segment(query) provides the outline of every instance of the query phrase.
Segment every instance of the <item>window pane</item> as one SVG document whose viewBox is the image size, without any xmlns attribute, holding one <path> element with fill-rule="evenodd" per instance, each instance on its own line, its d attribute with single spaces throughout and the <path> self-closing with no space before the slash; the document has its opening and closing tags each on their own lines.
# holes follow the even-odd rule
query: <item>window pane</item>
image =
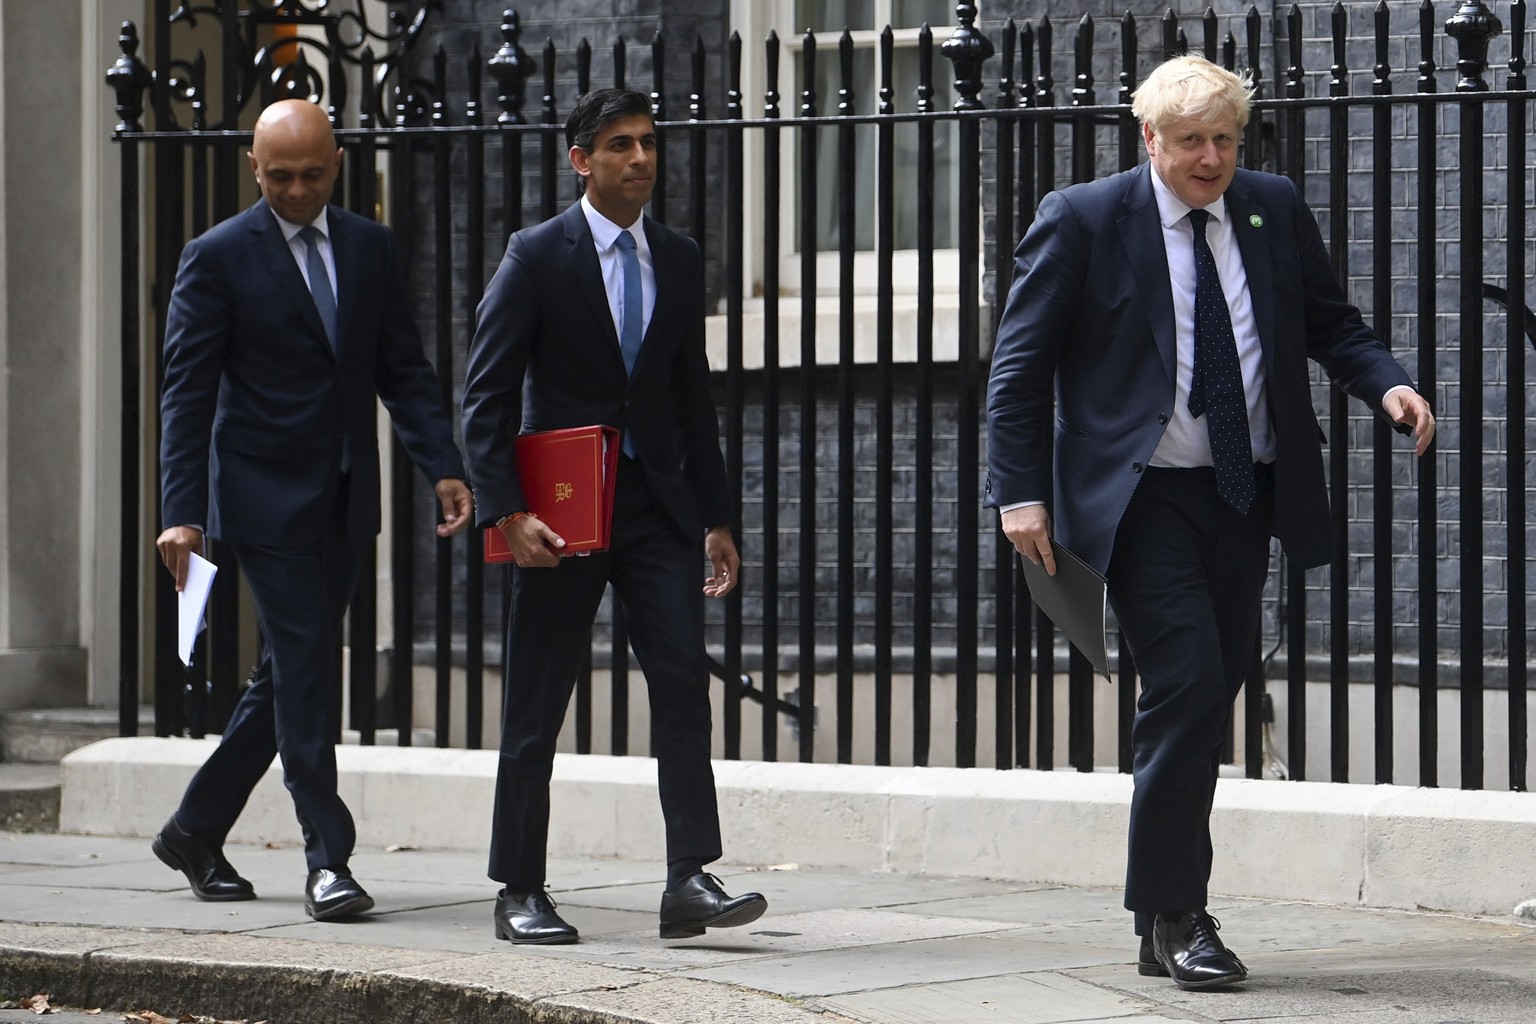
<svg viewBox="0 0 1536 1024">
<path fill-rule="evenodd" d="M 894 47 L 892 73 L 893 103 L 899 112 L 914 112 L 918 110 L 919 56 L 917 45 Z M 935 39 L 931 59 L 931 85 L 934 91 L 930 101 L 930 109 L 936 111 L 953 110 L 956 97 L 954 82 L 954 64 L 940 53 L 940 40 Z"/>
<path fill-rule="evenodd" d="M 794 34 L 800 34 L 807 30 L 819 33 L 831 31 L 838 32 L 845 28 L 855 31 L 874 29 L 874 0 L 796 0 Z"/>
<path fill-rule="evenodd" d="M 933 155 L 932 203 L 934 220 L 934 243 L 936 248 L 956 247 L 957 222 L 955 197 L 959 187 L 957 159 L 958 127 L 955 121 L 933 122 L 931 151 Z M 919 201 L 918 165 L 921 144 L 917 125 L 905 124 L 898 128 L 895 138 L 894 244 L 899 249 L 917 249 Z M 915 110 L 918 79 L 918 56 L 915 48 L 899 48 L 894 55 L 893 76 L 899 110 Z M 952 65 L 935 53 L 933 110 L 940 111 L 952 109 L 955 97 L 953 83 L 944 75 L 951 75 Z"/>
<path fill-rule="evenodd" d="M 932 27 L 948 26 L 954 24 L 955 4 L 946 0 L 892 0 L 892 23 L 895 28 L 915 28 L 926 22 Z"/>
<path fill-rule="evenodd" d="M 840 128 L 830 126 L 816 130 L 816 229 L 818 250 L 838 250 L 841 241 L 839 204 Z M 874 243 L 873 191 L 865 185 L 873 180 L 876 135 L 872 125 L 854 125 L 853 159 L 856 187 L 854 196 L 855 236 L 853 244 L 856 249 L 871 249 Z M 817 110 L 821 116 L 837 115 L 842 78 L 839 56 L 835 47 L 818 47 L 815 89 Z M 854 113 L 873 113 L 878 102 L 875 50 L 861 46 L 853 51 Z M 803 62 L 797 65 L 797 86 L 803 79 Z M 796 236 L 798 240 L 799 192 L 796 196 L 797 217 Z M 797 150 L 801 136 L 797 132 Z"/>
</svg>

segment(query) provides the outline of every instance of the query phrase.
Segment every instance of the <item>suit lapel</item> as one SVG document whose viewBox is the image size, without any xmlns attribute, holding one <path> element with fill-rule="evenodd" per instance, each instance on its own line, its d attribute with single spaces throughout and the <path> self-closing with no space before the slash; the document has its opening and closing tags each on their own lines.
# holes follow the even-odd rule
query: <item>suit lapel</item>
<svg viewBox="0 0 1536 1024">
<path fill-rule="evenodd" d="M 253 244 L 259 259 L 273 277 L 278 289 L 305 319 L 310 329 L 310 339 L 330 353 L 331 347 L 317 309 L 291 250 L 276 219 L 264 202 L 259 202 L 248 211 Z"/>
<path fill-rule="evenodd" d="M 1166 251 L 1158 209 L 1151 181 L 1151 167 L 1144 164 L 1132 178 L 1124 197 L 1125 213 L 1118 222 L 1122 244 L 1166 374 L 1170 383 L 1176 382 L 1177 364 L 1175 322 Z"/>
<path fill-rule="evenodd" d="M 1274 368 L 1273 342 L 1275 317 L 1273 287 L 1273 268 L 1265 225 L 1267 221 L 1265 208 L 1253 201 L 1247 188 L 1236 179 L 1226 193 L 1228 211 L 1243 263 L 1256 329 L 1259 336 L 1267 370 L 1272 373 Z"/>
<path fill-rule="evenodd" d="M 567 209 L 564 215 L 565 231 L 572 268 L 585 306 L 591 311 L 602 345 L 623 374 L 623 365 L 616 325 L 614 324 L 593 238 L 582 205 L 578 202 Z"/>
<path fill-rule="evenodd" d="M 337 285 L 337 354 L 338 360 L 346 348 L 352 325 L 351 311 L 362 286 L 362 268 L 354 226 L 339 208 L 331 206 L 327 213 Z"/>
<path fill-rule="evenodd" d="M 670 240 L 655 222 L 648 217 L 642 220 L 650 252 L 656 292 L 651 318 L 644 334 L 634 369 L 637 376 L 658 346 L 652 343 L 653 335 L 657 332 L 659 324 L 673 321 L 667 308 L 682 291 L 682 283 L 672 280 L 668 270 L 675 270 L 682 265 L 682 261 L 668 258 L 667 250 Z"/>
</svg>

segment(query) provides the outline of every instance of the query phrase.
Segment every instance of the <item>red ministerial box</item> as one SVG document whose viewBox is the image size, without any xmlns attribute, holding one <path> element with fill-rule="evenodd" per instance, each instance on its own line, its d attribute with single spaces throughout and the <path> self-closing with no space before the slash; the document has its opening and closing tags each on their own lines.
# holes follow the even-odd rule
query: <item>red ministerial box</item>
<svg viewBox="0 0 1536 1024">
<path fill-rule="evenodd" d="M 515 439 L 517 470 L 528 509 L 565 540 L 563 556 L 607 549 L 611 534 L 613 498 L 619 448 L 619 430 L 603 424 L 522 434 Z M 501 563 L 514 561 L 501 530 L 491 527 L 484 530 L 484 562 Z"/>
</svg>

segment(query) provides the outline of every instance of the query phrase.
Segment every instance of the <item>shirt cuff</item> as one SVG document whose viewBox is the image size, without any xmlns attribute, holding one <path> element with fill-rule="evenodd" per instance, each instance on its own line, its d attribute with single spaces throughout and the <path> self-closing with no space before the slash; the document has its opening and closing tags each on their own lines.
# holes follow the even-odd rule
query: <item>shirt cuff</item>
<svg viewBox="0 0 1536 1024">
<path fill-rule="evenodd" d="M 1040 500 L 1033 500 L 1031 501 L 1014 502 L 999 506 L 999 515 L 1021 508 L 1042 505 L 1045 503 Z"/>
</svg>

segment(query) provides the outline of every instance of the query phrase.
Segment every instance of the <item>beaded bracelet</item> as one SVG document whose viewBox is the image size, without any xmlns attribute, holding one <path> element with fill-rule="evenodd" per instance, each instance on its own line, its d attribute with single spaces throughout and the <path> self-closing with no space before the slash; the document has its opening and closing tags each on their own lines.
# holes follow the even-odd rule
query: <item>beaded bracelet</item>
<svg viewBox="0 0 1536 1024">
<path fill-rule="evenodd" d="M 527 517 L 537 518 L 537 515 L 531 511 L 523 510 L 502 517 L 496 521 L 495 526 L 498 530 L 522 518 Z"/>
</svg>

